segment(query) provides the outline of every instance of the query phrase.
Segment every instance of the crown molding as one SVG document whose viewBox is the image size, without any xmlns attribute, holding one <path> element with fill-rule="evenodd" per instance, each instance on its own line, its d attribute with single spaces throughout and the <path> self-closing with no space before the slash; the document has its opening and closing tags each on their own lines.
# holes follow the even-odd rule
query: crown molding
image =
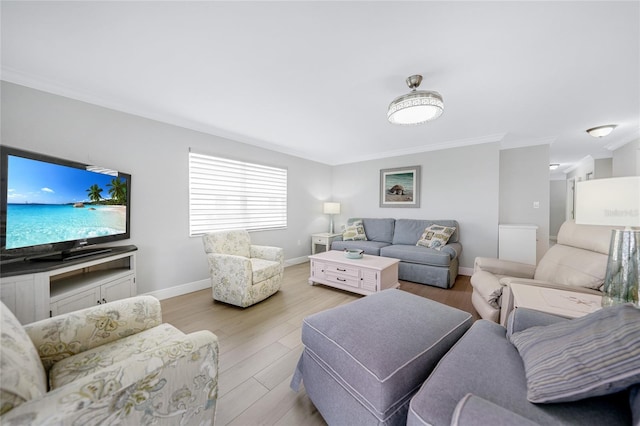
<svg viewBox="0 0 640 426">
<path fill-rule="evenodd" d="M 426 145 L 404 149 L 392 150 L 369 155 L 365 155 L 342 162 L 335 162 L 329 165 L 341 165 L 373 160 L 417 154 L 427 152 L 462 147 L 483 144 L 496 142 L 500 142 L 507 133 L 499 133 L 480 137 L 461 139 Z"/>
<path fill-rule="evenodd" d="M 623 146 L 633 141 L 640 139 L 640 128 L 632 130 L 632 132 L 619 140 L 608 144 L 602 148 L 606 149 L 610 151 L 614 151 Z"/>
</svg>

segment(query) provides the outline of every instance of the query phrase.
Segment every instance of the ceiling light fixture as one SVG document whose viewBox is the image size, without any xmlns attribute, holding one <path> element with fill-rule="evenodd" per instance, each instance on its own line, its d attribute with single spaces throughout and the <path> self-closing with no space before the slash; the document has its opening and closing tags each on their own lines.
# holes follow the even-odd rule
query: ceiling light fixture
<svg viewBox="0 0 640 426">
<path fill-rule="evenodd" d="M 549 165 L 549 168 L 551 171 L 556 170 L 559 168 L 560 164 L 556 163 L 553 163 Z"/>
<path fill-rule="evenodd" d="M 406 79 L 406 84 L 413 90 L 409 93 L 398 97 L 390 103 L 387 116 L 390 123 L 402 125 L 408 125 L 419 124 L 436 119 L 442 114 L 444 107 L 442 96 L 438 93 L 433 91 L 421 91 L 416 90 L 422 81 L 422 75 L 412 75 Z"/>
<path fill-rule="evenodd" d="M 599 138 L 602 137 L 609 135 L 617 126 L 612 124 L 610 125 L 605 125 L 592 128 L 591 128 L 585 131 L 591 135 L 591 136 Z"/>
</svg>

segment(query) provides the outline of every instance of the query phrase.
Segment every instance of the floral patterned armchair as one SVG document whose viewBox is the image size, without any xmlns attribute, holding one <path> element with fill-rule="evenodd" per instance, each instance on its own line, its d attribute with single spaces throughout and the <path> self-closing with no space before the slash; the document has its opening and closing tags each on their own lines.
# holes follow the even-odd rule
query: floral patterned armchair
<svg viewBox="0 0 640 426">
<path fill-rule="evenodd" d="M 160 302 L 151 296 L 140 296 L 117 301 L 58 316 L 22 326 L 7 307 L 0 303 L 1 344 L 0 349 L 0 425 L 80 425 L 119 424 L 146 425 L 213 424 L 217 397 L 218 342 L 216 336 L 207 330 L 186 335 L 169 324 L 162 324 Z"/>
<path fill-rule="evenodd" d="M 213 232 L 203 236 L 204 247 L 207 254 L 211 276 L 213 299 L 242 307 L 250 306 L 267 298 L 278 291 L 282 283 L 284 268 L 284 253 L 282 248 L 266 246 L 251 245 L 249 234 L 246 230 L 233 230 Z"/>
</svg>

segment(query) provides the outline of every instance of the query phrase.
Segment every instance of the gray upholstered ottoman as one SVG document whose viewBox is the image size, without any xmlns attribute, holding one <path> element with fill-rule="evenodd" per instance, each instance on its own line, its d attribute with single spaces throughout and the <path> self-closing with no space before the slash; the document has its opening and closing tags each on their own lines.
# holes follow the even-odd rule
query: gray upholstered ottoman
<svg viewBox="0 0 640 426">
<path fill-rule="evenodd" d="M 411 397 L 419 388 L 440 359 L 472 324 L 471 314 L 400 290 L 390 289 L 305 318 L 302 328 L 302 340 L 305 347 L 291 384 L 293 390 L 298 390 L 301 379 L 308 395 L 329 425 L 405 425 L 408 406 Z"/>
</svg>

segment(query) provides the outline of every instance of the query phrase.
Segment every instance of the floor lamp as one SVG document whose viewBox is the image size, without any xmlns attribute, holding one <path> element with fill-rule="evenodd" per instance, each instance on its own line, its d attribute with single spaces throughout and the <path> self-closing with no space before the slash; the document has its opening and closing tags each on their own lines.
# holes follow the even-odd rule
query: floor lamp
<svg viewBox="0 0 640 426">
<path fill-rule="evenodd" d="M 611 240 L 603 293 L 602 306 L 610 306 L 615 304 L 631 302 L 639 307 L 640 247 L 640 231 L 631 227 L 640 227 L 640 176 L 600 179 L 578 182 L 576 186 L 576 192 L 575 215 L 577 224 L 604 225 L 615 227 L 625 227 L 621 229 L 613 229 Z"/>
<path fill-rule="evenodd" d="M 330 224 L 329 233 L 333 235 L 334 231 L 333 215 L 338 214 L 340 214 L 340 203 L 336 202 L 324 202 L 323 212 L 330 215 Z"/>
</svg>

